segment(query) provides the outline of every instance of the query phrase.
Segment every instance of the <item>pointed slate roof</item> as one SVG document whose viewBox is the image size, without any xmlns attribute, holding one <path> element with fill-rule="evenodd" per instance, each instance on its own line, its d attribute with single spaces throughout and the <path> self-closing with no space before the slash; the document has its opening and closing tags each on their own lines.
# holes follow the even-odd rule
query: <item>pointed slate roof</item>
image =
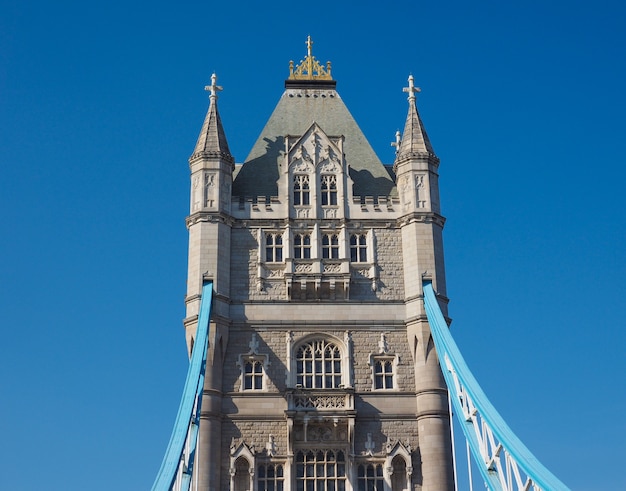
<svg viewBox="0 0 626 491">
<path fill-rule="evenodd" d="M 379 196 L 396 195 L 395 183 L 373 150 L 366 138 L 335 89 L 337 82 L 330 77 L 330 62 L 325 68 L 312 57 L 310 37 L 307 43 L 309 54 L 295 70 L 290 61 L 290 77 L 285 82 L 285 90 L 273 112 L 233 182 L 233 196 L 247 197 L 266 196 L 276 196 L 278 192 L 277 181 L 279 177 L 279 169 L 284 160 L 285 146 L 284 137 L 288 135 L 295 136 L 303 135 L 313 123 L 317 123 L 326 134 L 333 137 L 344 136 L 343 147 L 349 174 L 354 183 L 353 191 L 355 196 Z"/>
<path fill-rule="evenodd" d="M 400 145 L 399 145 L 396 162 L 405 158 L 412 156 L 428 154 L 434 156 L 435 154 L 416 107 L 416 100 L 415 93 L 421 90 L 413 85 L 413 76 L 409 76 L 409 87 L 402 90 L 409 93 L 409 109 Z"/>
<path fill-rule="evenodd" d="M 235 162 L 230 152 L 225 134 L 217 106 L 217 91 L 222 90 L 222 87 L 216 85 L 217 76 L 214 73 L 211 78 L 212 84 L 204 89 L 211 92 L 210 97 L 210 104 L 193 153 L 189 160 L 205 157 L 220 157 L 231 162 Z"/>
</svg>

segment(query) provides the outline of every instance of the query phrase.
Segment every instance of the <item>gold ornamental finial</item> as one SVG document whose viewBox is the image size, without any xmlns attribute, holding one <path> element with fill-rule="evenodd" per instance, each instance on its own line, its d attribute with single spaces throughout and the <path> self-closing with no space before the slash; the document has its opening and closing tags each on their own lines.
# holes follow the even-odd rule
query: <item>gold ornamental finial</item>
<svg viewBox="0 0 626 491">
<path fill-rule="evenodd" d="M 290 60 L 290 71 L 289 80 L 332 80 L 331 71 L 331 65 L 329 61 L 325 67 L 318 62 L 312 54 L 312 49 L 313 41 L 311 40 L 311 36 L 308 36 L 306 41 L 307 51 L 307 55 L 305 59 L 300 61 L 300 62 L 294 69 L 294 63 Z"/>
</svg>

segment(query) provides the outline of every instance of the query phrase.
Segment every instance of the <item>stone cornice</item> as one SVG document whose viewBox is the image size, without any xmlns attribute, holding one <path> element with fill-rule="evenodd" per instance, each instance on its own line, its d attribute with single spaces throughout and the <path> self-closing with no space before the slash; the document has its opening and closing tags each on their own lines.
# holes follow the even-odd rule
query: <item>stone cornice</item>
<svg viewBox="0 0 626 491">
<path fill-rule="evenodd" d="M 221 159 L 233 165 L 234 168 L 235 158 L 229 153 L 224 152 L 206 151 L 202 151 L 193 154 L 189 159 L 190 165 L 201 159 Z"/>
<path fill-rule="evenodd" d="M 408 162 L 411 160 L 419 160 L 423 161 L 425 160 L 437 168 L 440 163 L 440 159 L 434 154 L 430 152 L 424 151 L 419 151 L 417 152 L 404 152 L 398 154 L 393 165 L 393 170 L 397 175 L 397 170 L 399 166 Z"/>
<path fill-rule="evenodd" d="M 433 223 L 442 227 L 443 228 L 446 220 L 443 216 L 436 213 L 429 212 L 425 213 L 417 212 L 413 212 L 408 214 L 404 215 L 397 220 L 398 225 L 402 227 L 409 224 L 418 222 L 423 223 Z"/>
<path fill-rule="evenodd" d="M 186 224 L 187 228 L 195 224 L 200 222 L 221 223 L 231 226 L 233 225 L 234 219 L 230 216 L 224 213 L 218 212 L 213 212 L 201 211 L 189 215 L 186 219 Z"/>
</svg>

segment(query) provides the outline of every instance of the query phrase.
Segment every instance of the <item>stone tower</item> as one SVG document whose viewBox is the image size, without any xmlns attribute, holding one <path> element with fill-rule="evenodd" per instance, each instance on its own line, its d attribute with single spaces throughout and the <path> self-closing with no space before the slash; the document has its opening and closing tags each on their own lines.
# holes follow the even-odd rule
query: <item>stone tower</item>
<svg viewBox="0 0 626 491">
<path fill-rule="evenodd" d="M 190 233 L 186 328 L 189 349 L 193 345 L 203 280 L 212 278 L 215 288 L 196 469 L 198 491 L 302 491 L 309 490 L 446 491 L 454 489 L 447 395 L 423 307 L 422 278 L 428 276 L 445 304 L 445 277 L 437 173 L 438 163 L 417 111 L 413 77 L 409 78 L 408 114 L 403 134 L 396 137 L 396 159 L 392 166 L 382 164 L 339 96 L 329 63 L 321 65 L 313 55 L 309 38 L 305 60 L 291 65 L 283 94 L 243 165 L 233 163 L 218 111 L 216 78 L 212 78 L 209 109 L 191 160 L 191 205 L 187 225 Z"/>
</svg>

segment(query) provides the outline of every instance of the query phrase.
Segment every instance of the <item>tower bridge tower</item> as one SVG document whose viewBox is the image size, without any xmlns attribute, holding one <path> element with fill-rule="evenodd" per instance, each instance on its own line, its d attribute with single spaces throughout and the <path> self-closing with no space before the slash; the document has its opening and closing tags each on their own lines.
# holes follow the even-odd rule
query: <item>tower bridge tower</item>
<svg viewBox="0 0 626 491">
<path fill-rule="evenodd" d="M 309 37 L 306 57 L 298 64 L 291 63 L 283 94 L 244 163 L 235 165 L 219 115 L 216 77 L 211 78 L 209 109 L 191 160 L 187 310 L 185 325 L 190 350 L 196 330 L 203 280 L 213 280 L 214 295 L 196 466 L 196 489 L 213 491 L 324 490 L 446 491 L 454 489 L 447 395 L 424 310 L 422 280 L 427 275 L 445 303 L 445 280 L 438 184 L 438 161 L 417 111 L 413 77 L 408 82 L 408 111 L 404 131 L 396 143 L 396 159 L 391 165 L 383 165 L 341 99 L 329 63 L 322 65 L 313 55 Z"/>
</svg>

